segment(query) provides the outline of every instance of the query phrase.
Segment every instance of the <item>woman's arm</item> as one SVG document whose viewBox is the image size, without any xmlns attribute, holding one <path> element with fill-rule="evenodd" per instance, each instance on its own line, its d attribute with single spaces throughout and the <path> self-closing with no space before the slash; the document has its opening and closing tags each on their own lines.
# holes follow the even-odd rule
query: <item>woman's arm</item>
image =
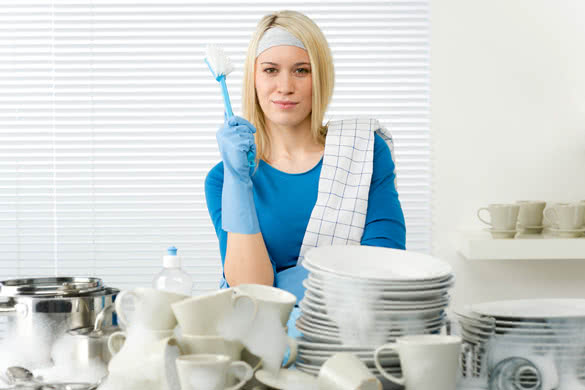
<svg viewBox="0 0 585 390">
<path fill-rule="evenodd" d="M 205 194 L 208 210 L 218 238 L 223 269 L 225 278 L 229 286 L 234 286 L 245 283 L 251 283 L 273 285 L 274 281 L 275 266 L 270 259 L 261 233 L 251 234 L 242 234 L 227 232 L 222 229 L 222 212 L 223 162 L 219 162 L 208 174 L 205 180 Z"/>
<path fill-rule="evenodd" d="M 274 282 L 274 269 L 270 259 L 261 233 L 253 234 L 241 234 L 228 232 L 227 247 L 224 265 L 224 274 L 227 282 L 231 286 L 247 283 L 263 284 L 272 286 Z"/>
<path fill-rule="evenodd" d="M 366 221 L 362 237 L 361 244 L 366 245 L 401 249 L 405 249 L 406 231 L 404 216 L 397 192 L 394 183 L 395 179 L 394 166 L 390 150 L 383 138 L 375 134 L 373 171 L 369 194 Z"/>
</svg>

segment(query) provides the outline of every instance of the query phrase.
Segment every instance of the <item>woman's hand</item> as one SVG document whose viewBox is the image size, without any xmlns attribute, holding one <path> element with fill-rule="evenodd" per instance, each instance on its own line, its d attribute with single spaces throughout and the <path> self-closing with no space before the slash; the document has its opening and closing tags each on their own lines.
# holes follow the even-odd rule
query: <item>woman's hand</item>
<svg viewBox="0 0 585 390">
<path fill-rule="evenodd" d="M 250 167 L 248 154 L 251 153 L 255 157 L 256 147 L 254 136 L 256 130 L 254 126 L 244 118 L 237 116 L 231 116 L 217 132 L 216 137 L 224 165 L 224 176 L 230 174 L 239 180 L 246 182 L 250 181 Z"/>
<path fill-rule="evenodd" d="M 229 232 L 245 234 L 255 234 L 260 232 L 253 196 L 253 188 L 248 160 L 248 152 L 255 153 L 256 149 L 254 137 L 255 127 L 245 119 L 234 115 L 219 129 L 216 135 L 224 169 L 224 179 L 222 193 L 222 229 Z"/>
</svg>

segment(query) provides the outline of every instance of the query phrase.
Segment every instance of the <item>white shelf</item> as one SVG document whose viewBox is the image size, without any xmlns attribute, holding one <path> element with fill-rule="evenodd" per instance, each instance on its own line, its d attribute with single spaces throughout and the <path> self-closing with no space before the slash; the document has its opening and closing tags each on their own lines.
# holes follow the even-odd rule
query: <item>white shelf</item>
<svg viewBox="0 0 585 390">
<path fill-rule="evenodd" d="M 467 231 L 458 233 L 457 251 L 468 260 L 585 260 L 585 238 L 560 238 L 546 234 L 542 235 L 518 235 L 513 239 L 493 239 L 488 232 L 480 231 Z"/>
</svg>

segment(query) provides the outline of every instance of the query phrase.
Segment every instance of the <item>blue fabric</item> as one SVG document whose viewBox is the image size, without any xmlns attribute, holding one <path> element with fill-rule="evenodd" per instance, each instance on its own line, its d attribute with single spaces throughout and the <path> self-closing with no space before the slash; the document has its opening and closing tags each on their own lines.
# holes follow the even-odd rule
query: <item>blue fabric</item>
<svg viewBox="0 0 585 390">
<path fill-rule="evenodd" d="M 258 167 L 252 178 L 255 205 L 262 234 L 275 273 L 274 286 L 292 292 L 300 302 L 304 294 L 303 280 L 307 275 L 306 269 L 296 265 L 306 228 L 313 208 L 316 202 L 319 179 L 322 165 L 322 159 L 316 166 L 304 173 L 292 174 L 283 172 L 260 160 Z M 375 134 L 373 170 L 369 194 L 368 209 L 361 245 L 365 245 L 404 249 L 406 231 L 403 213 L 394 184 L 394 166 L 388 145 L 379 135 Z M 222 229 L 222 211 L 223 161 L 210 170 L 205 181 L 205 192 L 208 209 L 218 238 L 222 264 L 224 264 L 227 244 L 227 232 Z M 227 283 L 222 280 L 223 287 L 228 287 Z"/>
<path fill-rule="evenodd" d="M 227 231 L 245 234 L 254 234 L 259 233 L 260 229 L 253 197 L 253 183 L 250 176 L 251 172 L 248 160 L 248 152 L 255 151 L 254 135 L 256 131 L 255 127 L 242 117 L 232 116 L 217 131 L 216 136 L 221 156 L 224 164 L 222 192 L 222 207 L 223 213 L 222 228 Z"/>
</svg>

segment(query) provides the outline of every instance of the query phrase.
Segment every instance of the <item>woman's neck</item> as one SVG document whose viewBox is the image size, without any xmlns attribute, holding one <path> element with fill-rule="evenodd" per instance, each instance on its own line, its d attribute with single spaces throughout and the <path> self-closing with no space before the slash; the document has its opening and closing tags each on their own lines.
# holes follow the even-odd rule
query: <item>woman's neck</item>
<svg viewBox="0 0 585 390">
<path fill-rule="evenodd" d="M 322 152 L 323 146 L 315 141 L 311 133 L 311 116 L 309 115 L 304 121 L 293 127 L 279 125 L 272 122 L 267 121 L 267 131 L 270 137 L 270 156 L 267 156 L 270 163 L 281 161 L 296 161 L 305 159 L 313 156 L 317 153 Z"/>
</svg>

